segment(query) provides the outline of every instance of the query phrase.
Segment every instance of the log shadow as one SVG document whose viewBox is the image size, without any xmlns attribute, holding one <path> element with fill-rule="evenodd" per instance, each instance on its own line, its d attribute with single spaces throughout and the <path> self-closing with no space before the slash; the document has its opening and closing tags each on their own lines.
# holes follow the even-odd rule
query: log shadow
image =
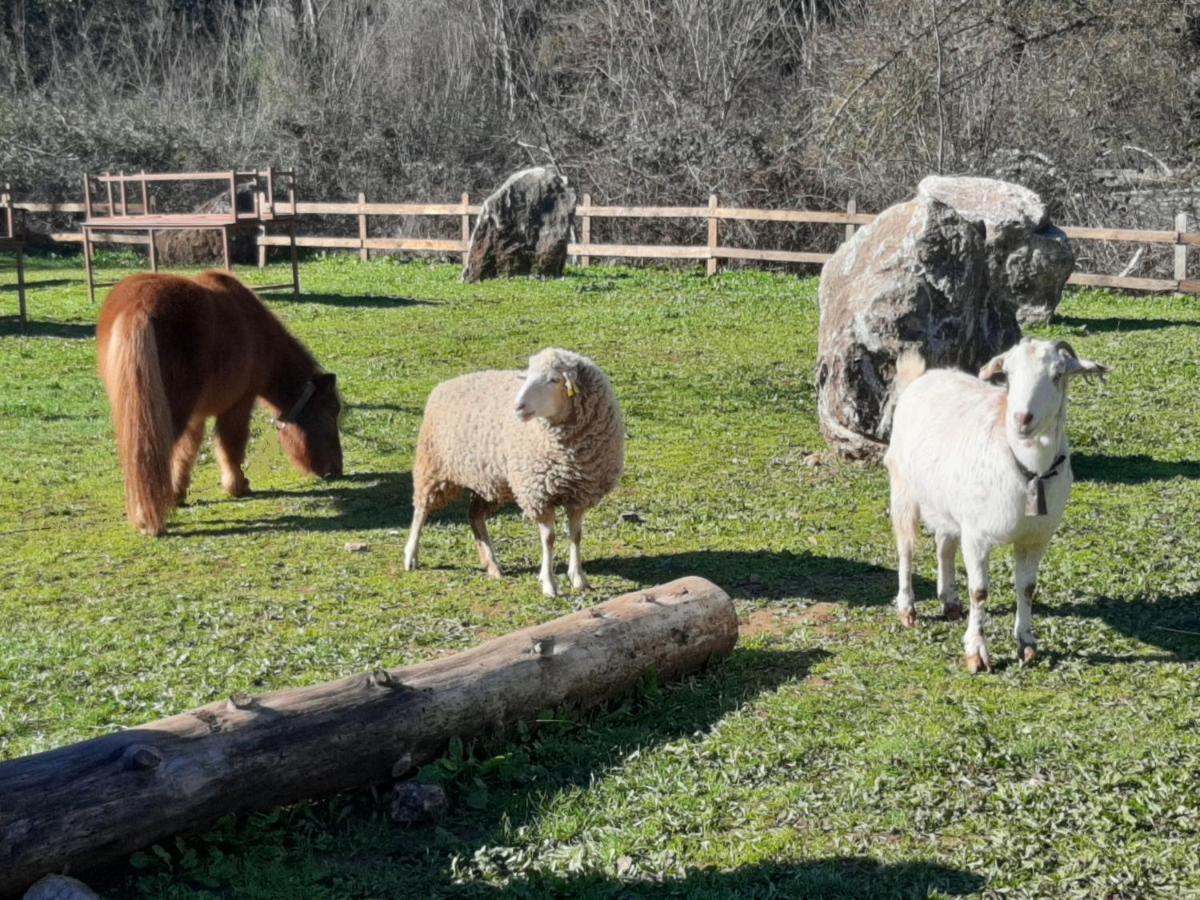
<svg viewBox="0 0 1200 900">
<path fill-rule="evenodd" d="M 1143 454 L 1124 456 L 1112 456 L 1104 454 L 1072 453 L 1071 464 L 1076 480 L 1120 484 L 1141 484 L 1152 481 L 1167 480 L 1178 477 L 1193 479 L 1200 478 L 1200 461 L 1170 461 L 1158 460 Z"/>
<path fill-rule="evenodd" d="M 49 322 L 29 319 L 23 329 L 18 316 L 12 316 L 0 316 L 0 337 L 11 336 L 37 338 L 90 339 L 95 337 L 95 324 Z"/>
<path fill-rule="evenodd" d="M 1127 332 L 1189 326 L 1200 326 L 1200 322 L 1189 319 L 1104 317 L 1093 318 L 1055 315 L 1052 321 L 1052 325 L 1084 329 L 1092 333 Z"/>
<path fill-rule="evenodd" d="M 897 590 L 897 574 L 895 569 L 849 559 L 786 551 L 686 551 L 656 556 L 614 557 L 585 561 L 585 569 L 590 572 L 618 575 L 643 587 L 666 582 L 690 574 L 699 575 L 719 585 L 736 599 L 776 599 L 800 595 L 817 601 L 866 606 L 884 605 L 892 602 Z M 936 585 L 927 578 L 914 575 L 914 590 L 922 597 L 936 595 Z"/>
<path fill-rule="evenodd" d="M 1058 657 L 1064 659 L 1080 659 L 1099 664 L 1114 662 L 1200 662 L 1200 592 L 1185 595 L 1130 600 L 1102 597 L 1087 602 L 1043 608 L 1035 607 L 1034 617 L 1041 616 L 1095 618 L 1122 634 L 1164 652 L 1155 656 L 1121 655 L 1059 652 Z"/>
<path fill-rule="evenodd" d="M 28 272 L 24 284 L 26 292 L 44 288 L 71 286 L 83 283 L 83 279 L 58 278 L 44 279 L 28 278 Z M 17 284 L 13 282 L 0 285 L 0 292 L 17 293 Z"/>
<path fill-rule="evenodd" d="M 382 529 L 405 529 L 411 524 L 412 504 L 412 481 L 410 472 L 356 472 L 333 481 L 315 481 L 301 488 L 284 490 L 256 490 L 243 501 L 225 499 L 195 502 L 197 506 L 244 502 L 253 502 L 257 499 L 298 499 L 309 498 L 331 502 L 336 508 L 336 515 L 292 513 L 257 521 L 241 520 L 201 524 L 194 527 L 185 522 L 173 523 L 166 533 L 166 537 L 224 536 L 245 535 L 279 531 L 302 531 L 331 532 Z"/>
<path fill-rule="evenodd" d="M 657 900 L 663 898 L 804 898 L 808 900 L 860 900 L 864 898 L 925 898 L 931 896 L 960 896 L 977 893 L 985 887 L 986 879 L 978 874 L 926 860 L 886 863 L 868 857 L 838 856 L 787 863 L 761 863 L 727 871 L 713 869 L 693 871 L 679 878 L 616 878 L 587 874 L 569 877 L 537 875 L 499 887 L 485 887 L 470 895 L 481 897 L 550 898 L 628 898 L 632 900 Z"/>
<path fill-rule="evenodd" d="M 200 857 L 216 850 L 223 858 L 296 853 L 303 857 L 308 890 L 320 893 L 328 884 L 354 885 L 373 871 L 421 867 L 426 875 L 421 896 L 496 896 L 496 889 L 483 885 L 465 886 L 456 881 L 450 857 L 470 859 L 476 849 L 506 845 L 515 829 L 534 824 L 555 795 L 594 785 L 635 752 L 646 754 L 663 745 L 683 740 L 698 741 L 724 719 L 760 696 L 807 678 L 812 668 L 833 656 L 828 651 L 738 647 L 727 657 L 710 664 L 703 672 L 661 688 L 650 681 L 623 698 L 587 711 L 558 710 L 540 717 L 540 724 L 478 739 L 473 745 L 478 761 L 504 756 L 521 761 L 512 771 L 489 775 L 467 765 L 463 781 L 446 784 L 453 802 L 449 813 L 437 825 L 400 831 L 375 826 L 387 802 L 387 791 L 360 789 L 329 800 L 311 801 L 268 814 L 269 826 L 247 813 L 224 819 L 215 831 L 185 839 Z M 534 892 L 530 896 L 576 896 L 573 885 L 585 892 L 622 883 L 587 877 L 565 880 L 535 875 L 513 887 Z M 871 862 L 848 861 L 845 865 L 819 860 L 798 867 L 831 885 L 860 885 L 873 868 Z M 314 853 L 305 841 L 295 841 L 296 831 L 312 834 L 315 829 L 350 833 L 355 852 Z M 92 875 L 92 887 L 120 895 L 136 881 L 139 874 L 125 864 Z M 476 811 L 463 799 L 480 777 L 488 781 L 487 802 Z M 105 739 L 109 744 L 125 746 L 146 740 L 136 728 Z M 788 866 L 773 866 L 770 881 L 787 879 Z M 696 884 L 733 876 L 697 873 Z M 162 841 L 170 852 L 187 852 L 184 843 Z M 925 883 L 916 871 L 908 877 Z M 102 755 L 113 759 L 111 747 Z"/>
</svg>

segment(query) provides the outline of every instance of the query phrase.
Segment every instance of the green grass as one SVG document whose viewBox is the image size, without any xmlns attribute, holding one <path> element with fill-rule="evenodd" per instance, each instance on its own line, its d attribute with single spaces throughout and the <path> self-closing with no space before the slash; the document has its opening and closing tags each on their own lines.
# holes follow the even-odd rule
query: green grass
<svg viewBox="0 0 1200 900">
<path fill-rule="evenodd" d="M 961 664 L 961 625 L 937 621 L 930 539 L 918 559 L 924 619 L 916 631 L 902 631 L 889 604 L 896 585 L 883 470 L 839 463 L 825 453 L 815 417 L 816 280 L 781 276 L 590 268 L 558 281 L 460 285 L 453 267 L 333 259 L 304 265 L 302 302 L 274 299 L 270 305 L 337 375 L 349 408 L 344 425 L 347 480 L 329 485 L 304 480 L 284 461 L 265 415 L 256 412 L 247 473 L 257 493 L 243 502 L 224 498 L 210 449 L 196 466 L 191 505 L 174 515 L 167 537 L 148 541 L 127 528 L 106 400 L 94 372 L 94 317 L 73 262 L 33 265 L 30 336 L 0 321 L 0 759 L 45 750 L 246 691 L 261 692 L 431 658 L 640 586 L 698 573 L 725 587 L 756 627 L 728 660 L 684 684 L 646 688 L 622 704 L 578 718 L 560 717 L 425 772 L 449 779 L 452 809 L 436 827 L 402 830 L 388 822 L 386 792 L 365 792 L 240 819 L 138 855 L 97 884 L 114 897 L 647 896 L 651 897 L 1200 896 L 1200 362 L 1200 301 L 1072 293 L 1047 335 L 1069 338 L 1080 353 L 1113 366 L 1110 380 L 1074 389 L 1070 430 L 1078 485 L 1044 565 L 1035 622 L 1045 659 L 1029 669 L 1014 664 L 1008 557 L 993 561 L 992 652 L 1003 661 L 992 676 L 968 677 Z M 438 380 L 480 367 L 514 367 L 546 344 L 589 353 L 613 376 L 629 427 L 627 476 L 586 522 L 585 553 L 595 595 L 543 599 L 536 581 L 537 535 L 514 511 L 493 527 L 504 581 L 480 574 L 461 505 L 439 517 L 425 534 L 421 572 L 401 571 L 412 449 L 425 396 Z M 0 288 L 4 314 L 16 295 Z"/>
</svg>

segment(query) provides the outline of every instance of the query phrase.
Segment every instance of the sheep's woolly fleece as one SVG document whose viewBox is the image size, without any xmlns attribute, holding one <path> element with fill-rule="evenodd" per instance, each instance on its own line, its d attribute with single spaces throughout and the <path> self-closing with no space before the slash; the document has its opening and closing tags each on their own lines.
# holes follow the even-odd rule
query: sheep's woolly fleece
<svg viewBox="0 0 1200 900">
<path fill-rule="evenodd" d="M 485 371 L 454 378 L 435 387 L 429 398 L 419 436 L 413 474 L 415 503 L 434 508 L 451 499 L 464 487 L 492 505 L 515 501 L 531 520 L 558 506 L 591 509 L 618 483 L 624 465 L 624 426 L 620 405 L 607 375 L 588 358 L 569 351 L 548 348 L 530 360 L 531 368 L 552 368 L 570 376 L 576 388 L 570 414 L 557 425 L 538 417 L 522 423 L 514 413 L 515 398 L 522 385 L 521 371 Z"/>
</svg>

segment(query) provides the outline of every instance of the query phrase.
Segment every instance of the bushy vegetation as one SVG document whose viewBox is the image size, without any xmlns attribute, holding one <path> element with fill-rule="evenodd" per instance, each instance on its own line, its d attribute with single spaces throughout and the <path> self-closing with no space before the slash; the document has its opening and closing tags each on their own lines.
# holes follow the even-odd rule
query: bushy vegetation
<svg viewBox="0 0 1200 900">
<path fill-rule="evenodd" d="M 533 528 L 510 511 L 492 530 L 509 577 L 497 582 L 479 573 L 462 506 L 438 517 L 427 533 L 421 572 L 401 571 L 413 444 L 425 395 L 437 380 L 482 366 L 515 366 L 544 344 L 568 345 L 601 360 L 623 398 L 629 432 L 627 477 L 587 521 L 588 572 L 601 598 L 694 572 L 716 581 L 737 599 L 744 635 L 732 657 L 680 685 L 647 684 L 629 700 L 583 718 L 552 712 L 505 743 L 457 746 L 421 776 L 447 786 L 453 806 L 435 827 L 402 830 L 389 822 L 386 789 L 241 818 L 138 854 L 97 885 L 113 897 L 925 897 L 929 896 L 1184 897 L 1200 893 L 1200 668 L 1200 366 L 1194 352 L 1200 301 L 1073 292 L 1045 335 L 1068 338 L 1082 354 L 1114 367 L 1109 382 L 1072 391 L 1075 494 L 1043 568 L 1035 620 L 1045 659 L 1026 669 L 1013 662 L 1011 581 L 1004 558 L 993 563 L 994 675 L 970 678 L 961 667 L 961 626 L 936 619 L 931 541 L 919 556 L 922 626 L 903 631 L 890 605 L 896 579 L 883 470 L 838 463 L 823 452 L 815 415 L 816 281 L 777 276 L 591 268 L 554 282 L 458 283 L 454 267 L 334 259 L 303 266 L 304 297 L 270 304 L 335 372 L 345 393 L 346 480 L 311 483 L 289 469 L 264 415 L 256 415 L 247 472 L 257 493 L 242 502 L 223 497 L 208 448 L 197 467 L 191 504 L 175 516 L 167 537 L 149 541 L 128 529 L 107 407 L 94 370 L 93 320 L 78 266 L 42 261 L 33 266 L 29 337 L 0 322 L 0 759 L 49 748 L 245 691 L 260 692 L 428 658 L 586 605 L 593 597 L 543 598 L 534 579 L 539 551 Z M 6 270 L 0 303 L 15 304 Z"/>
<path fill-rule="evenodd" d="M 1176 210 L 1200 213 L 1194 193 L 1200 112 L 1200 6 L 1195 0 L 704 0 L 343 0 L 17 0 L 0 5 L 0 172 L 40 199 L 76 198 L 81 172 L 274 164 L 299 168 L 306 200 L 347 198 L 457 200 L 461 191 L 488 193 L 516 166 L 553 161 L 598 201 L 696 204 L 712 192 L 747 206 L 841 208 L 855 194 L 861 209 L 878 210 L 910 194 L 921 177 L 933 172 L 997 175 L 1025 183 L 1046 195 L 1059 222 L 1168 228 Z M 829 242 L 834 235 L 790 226 L 759 226 L 737 237 L 781 247 Z M 635 237 L 681 239 L 677 225 L 640 223 Z M 1136 248 L 1117 248 L 1095 264 L 1123 269 Z M 1132 273 L 1148 273 L 1168 262 L 1163 254 L 1140 256 Z"/>
</svg>

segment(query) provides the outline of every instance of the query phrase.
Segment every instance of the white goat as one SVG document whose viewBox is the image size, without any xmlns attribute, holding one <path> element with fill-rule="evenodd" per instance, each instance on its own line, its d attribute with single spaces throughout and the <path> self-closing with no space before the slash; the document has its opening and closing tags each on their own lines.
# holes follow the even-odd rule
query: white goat
<svg viewBox="0 0 1200 900">
<path fill-rule="evenodd" d="M 1079 357 L 1067 342 L 1026 339 L 992 360 L 975 376 L 949 368 L 925 372 L 925 363 L 916 351 L 907 351 L 897 362 L 898 399 L 886 461 L 891 483 L 891 514 L 899 558 L 899 590 L 896 601 L 902 624 L 912 627 L 916 621 L 912 580 L 912 557 L 921 519 L 935 532 L 938 557 L 937 588 L 946 619 L 957 620 L 963 613 L 956 586 L 955 557 L 961 543 L 972 601 L 964 644 L 967 669 L 973 673 L 991 668 L 984 630 L 985 605 L 988 594 L 990 553 L 1000 546 L 1012 544 L 1017 610 L 1014 632 L 1020 661 L 1030 662 L 1038 655 L 1031 620 L 1038 568 L 1051 537 L 1062 518 L 1073 480 L 1066 434 L 1067 382 L 1075 375 L 1105 375 L 1106 367 Z"/>
</svg>

